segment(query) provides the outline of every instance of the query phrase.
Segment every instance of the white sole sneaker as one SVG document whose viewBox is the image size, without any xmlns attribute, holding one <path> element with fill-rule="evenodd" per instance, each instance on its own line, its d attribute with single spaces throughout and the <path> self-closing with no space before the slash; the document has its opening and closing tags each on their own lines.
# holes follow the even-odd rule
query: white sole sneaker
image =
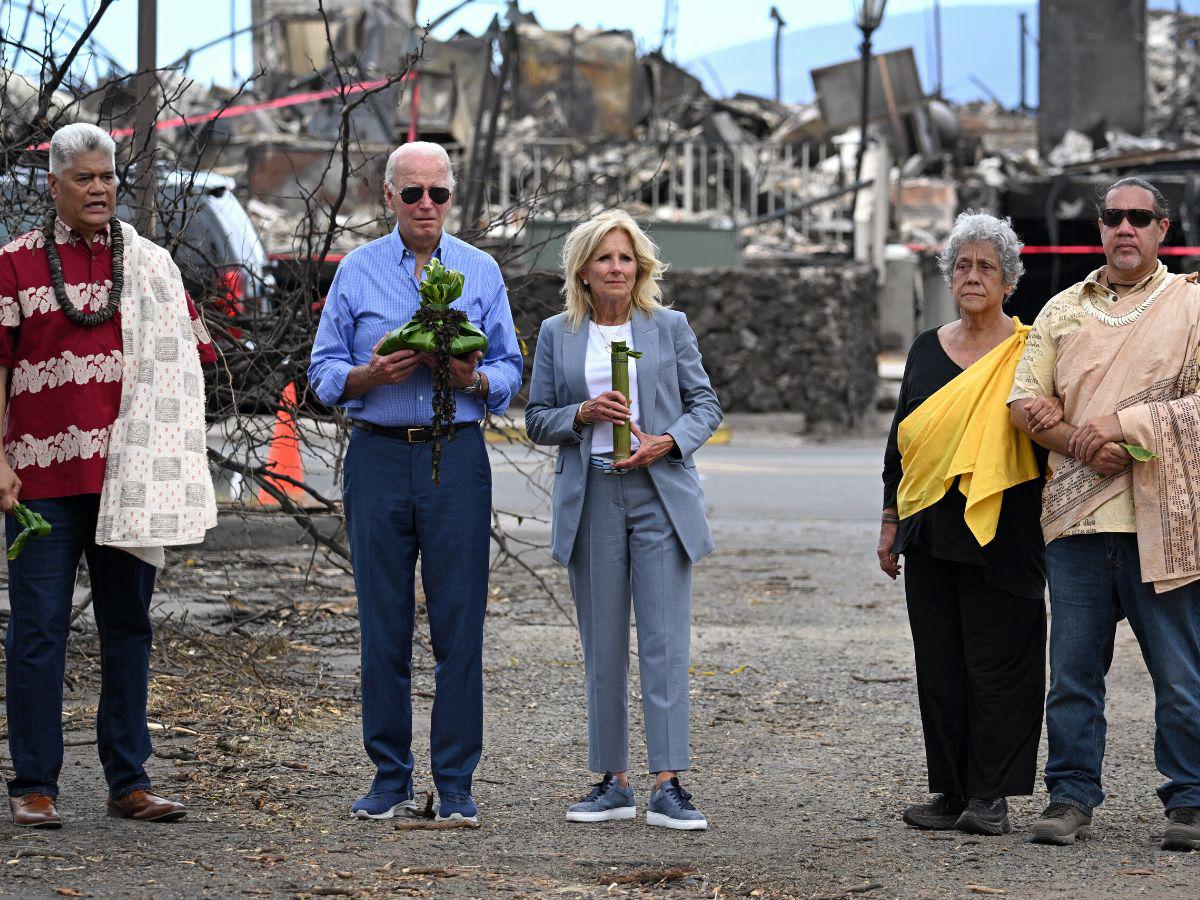
<svg viewBox="0 0 1200 900">
<path fill-rule="evenodd" d="M 414 800 L 406 800 L 381 813 L 373 814 L 363 810 L 356 810 L 351 812 L 351 818 L 361 820 L 382 820 L 397 817 L 417 817 L 419 808 Z"/>
<path fill-rule="evenodd" d="M 626 807 L 617 807 L 603 812 L 575 812 L 568 810 L 566 814 L 566 820 L 571 822 L 592 823 L 608 821 L 633 819 L 636 815 L 636 807 L 631 805 Z"/>
<path fill-rule="evenodd" d="M 668 828 L 678 830 L 707 830 L 707 819 L 688 820 L 676 819 L 660 813 L 648 811 L 646 815 L 646 820 L 648 825 Z"/>
</svg>

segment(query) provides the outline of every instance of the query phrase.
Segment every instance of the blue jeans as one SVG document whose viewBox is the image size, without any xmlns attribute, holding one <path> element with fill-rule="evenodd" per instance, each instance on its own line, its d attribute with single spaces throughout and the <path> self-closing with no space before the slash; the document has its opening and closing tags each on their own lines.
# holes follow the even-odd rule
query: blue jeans
<svg viewBox="0 0 1200 900">
<path fill-rule="evenodd" d="M 1047 546 L 1052 618 L 1050 645 L 1051 682 L 1047 699 L 1048 758 L 1045 778 L 1052 802 L 1066 803 L 1089 813 L 1105 799 L 1100 780 L 1106 735 L 1104 679 L 1111 663 L 1117 621 L 1127 616 L 1155 687 L 1155 759 L 1158 770 L 1169 780 L 1157 790 L 1165 808 L 1200 807 L 1200 582 L 1156 595 L 1152 585 L 1142 583 L 1136 535 L 1111 533 L 1059 538 Z"/>
<path fill-rule="evenodd" d="M 431 478 L 431 442 L 413 444 L 353 428 L 345 460 L 344 499 L 359 611 L 361 639 L 361 682 L 364 746 L 377 771 L 372 790 L 405 792 L 411 785 L 413 764 L 411 716 L 411 663 L 415 600 L 415 566 L 419 552 L 435 667 L 435 691 L 430 728 L 431 770 L 439 794 L 470 795 L 473 772 L 481 756 L 483 729 L 482 643 L 487 594 L 491 514 L 491 469 L 480 429 L 461 430 L 443 444 L 439 488 Z"/>
<path fill-rule="evenodd" d="M 151 783 L 143 767 L 152 750 L 146 722 L 148 672 L 152 638 L 149 610 L 157 569 L 122 550 L 94 544 L 99 495 L 78 496 L 26 501 L 28 507 L 42 514 L 53 527 L 46 537 L 30 539 L 17 559 L 8 563 L 11 612 L 5 641 L 9 743 L 15 775 L 7 784 L 12 797 L 37 792 L 56 798 L 63 757 L 62 714 L 63 687 L 72 598 L 80 557 L 86 558 L 91 580 L 93 610 L 100 640 L 101 687 L 97 717 L 98 750 L 111 796 L 120 797 L 136 789 L 148 789 Z M 10 514 L 6 518 L 7 539 L 10 544 L 21 528 Z"/>
</svg>

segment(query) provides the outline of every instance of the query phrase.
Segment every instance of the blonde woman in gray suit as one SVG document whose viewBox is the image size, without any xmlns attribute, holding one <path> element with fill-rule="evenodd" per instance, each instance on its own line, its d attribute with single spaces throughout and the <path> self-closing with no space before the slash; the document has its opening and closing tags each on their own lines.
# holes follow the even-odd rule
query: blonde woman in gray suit
<svg viewBox="0 0 1200 900">
<path fill-rule="evenodd" d="M 684 314 L 663 307 L 659 283 L 664 268 L 654 244 L 626 212 L 608 209 L 574 228 L 563 248 L 565 311 L 543 322 L 537 344 L 525 422 L 532 441 L 558 447 L 552 503 L 552 557 L 568 567 L 584 653 L 588 711 L 589 769 L 604 776 L 566 815 L 569 821 L 594 822 L 635 817 L 637 803 L 628 779 L 628 674 L 631 599 L 636 613 L 638 653 L 649 767 L 657 778 L 647 806 L 647 823 L 682 830 L 705 829 L 708 823 L 679 782 L 678 773 L 690 767 L 688 668 L 690 664 L 691 566 L 714 549 L 692 454 L 714 433 L 723 416 L 704 368 L 697 342 Z M 642 355 L 631 363 L 629 398 L 611 389 L 611 343 L 620 340 Z M 628 460 L 613 463 L 613 424 L 630 422 L 634 452 Z"/>
</svg>

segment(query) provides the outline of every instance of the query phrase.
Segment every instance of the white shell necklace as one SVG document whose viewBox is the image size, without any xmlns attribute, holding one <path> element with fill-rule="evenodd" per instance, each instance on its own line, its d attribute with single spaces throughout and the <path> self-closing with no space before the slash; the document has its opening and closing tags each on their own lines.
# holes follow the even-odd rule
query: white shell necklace
<svg viewBox="0 0 1200 900">
<path fill-rule="evenodd" d="M 1157 299 L 1162 292 L 1178 278 L 1183 276 L 1172 274 L 1168 274 L 1160 285 L 1145 299 L 1134 308 L 1119 316 L 1114 316 L 1095 305 L 1095 301 L 1089 298 L 1084 305 L 1084 309 L 1090 316 L 1107 325 L 1114 327 L 1121 327 L 1135 322 Z"/>
</svg>

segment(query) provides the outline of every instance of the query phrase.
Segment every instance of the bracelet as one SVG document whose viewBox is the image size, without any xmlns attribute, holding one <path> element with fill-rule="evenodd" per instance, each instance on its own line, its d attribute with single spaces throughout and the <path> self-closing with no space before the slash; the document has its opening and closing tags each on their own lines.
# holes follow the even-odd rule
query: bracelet
<svg viewBox="0 0 1200 900">
<path fill-rule="evenodd" d="M 900 520 L 898 514 L 888 513 L 884 513 L 882 516 L 882 524 L 898 524 Z"/>
</svg>

